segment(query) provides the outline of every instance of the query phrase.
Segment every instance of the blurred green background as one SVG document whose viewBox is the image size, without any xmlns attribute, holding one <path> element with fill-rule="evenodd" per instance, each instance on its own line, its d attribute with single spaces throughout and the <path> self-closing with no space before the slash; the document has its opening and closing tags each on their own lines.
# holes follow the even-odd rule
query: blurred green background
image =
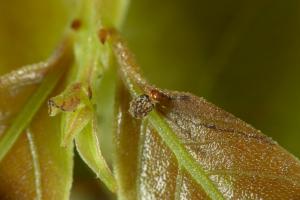
<svg viewBox="0 0 300 200">
<path fill-rule="evenodd" d="M 291 152 L 300 158 L 300 20 L 300 1 L 296 0 L 285 1 L 273 0 L 254 0 L 250 1 L 228 0 L 189 0 L 185 1 L 173 0 L 132 0 L 124 28 L 125 35 L 143 70 L 146 77 L 153 83 L 160 87 L 175 90 L 187 91 L 203 97 L 241 118 L 274 139 Z"/>
<path fill-rule="evenodd" d="M 300 157 L 300 59 L 300 0 L 285 1 L 279 0 L 254 0 L 250 1 L 230 0 L 188 0 L 184 1 L 176 0 L 132 0 L 122 31 L 137 59 L 145 75 L 151 82 L 160 87 L 175 90 L 187 91 L 203 97 L 246 121 L 277 141 L 284 147 L 298 157 Z M 0 0 L 0 75 L 14 68 L 47 58 L 59 41 L 66 26 L 71 20 L 75 0 L 53 0 L 48 1 L 32 0 L 28 1 L 14 0 Z M 98 189 L 99 182 L 83 163 L 76 159 L 75 170 L 75 180 L 72 199 L 96 199 L 101 195 L 103 200 L 107 193 Z"/>
</svg>

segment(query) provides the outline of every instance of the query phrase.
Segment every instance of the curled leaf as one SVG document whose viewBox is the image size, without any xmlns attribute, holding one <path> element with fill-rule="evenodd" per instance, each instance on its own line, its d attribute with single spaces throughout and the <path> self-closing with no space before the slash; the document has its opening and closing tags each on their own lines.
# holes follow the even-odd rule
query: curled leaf
<svg viewBox="0 0 300 200">
<path fill-rule="evenodd" d="M 62 137 L 61 142 L 62 146 L 66 147 L 72 144 L 74 138 L 75 138 L 76 146 L 80 156 L 84 161 L 107 186 L 113 193 L 116 189 L 116 186 L 114 177 L 107 164 L 101 152 L 98 139 L 97 132 L 97 125 L 95 122 L 95 114 L 90 101 L 91 96 L 89 90 L 84 88 L 81 83 L 76 83 L 69 86 L 64 92 L 57 96 L 50 99 L 48 103 L 49 110 L 49 114 L 53 116 L 60 112 L 63 112 L 62 121 Z"/>
<path fill-rule="evenodd" d="M 113 193 L 116 189 L 114 177 L 101 153 L 97 134 L 97 126 L 99 125 L 94 123 L 97 109 L 94 94 L 104 72 L 104 68 L 110 60 L 110 51 L 108 47 L 98 43 L 97 30 L 100 24 L 100 15 L 103 15 L 98 11 L 104 9 L 100 5 L 108 5 L 106 2 L 89 0 L 79 2 L 80 6 L 76 17 L 71 26 L 74 31 L 75 45 L 74 43 L 75 64 L 71 72 L 68 77 L 68 83 L 70 84 L 63 93 L 49 100 L 49 114 L 53 116 L 63 111 L 61 123 L 62 131 L 62 137 L 61 142 L 63 146 L 67 146 L 72 143 L 75 137 L 76 146 L 80 156 L 84 161 L 97 175 L 107 186 Z M 113 4 L 108 4 L 112 6 Z"/>
<path fill-rule="evenodd" d="M 62 134 L 61 145 L 65 147 L 71 144 L 76 135 L 80 133 L 92 119 L 92 110 L 89 109 L 91 108 L 85 107 L 77 110 L 73 113 L 64 113 L 62 121 Z"/>
<path fill-rule="evenodd" d="M 73 111 L 73 112 L 77 109 L 81 108 L 85 106 L 90 106 L 89 100 L 91 97 L 91 93 L 89 89 L 89 87 L 85 87 L 82 83 L 74 83 L 69 86 L 65 91 L 57 96 L 52 98 L 48 100 L 49 116 L 54 116 L 60 112 L 68 112 Z"/>
<path fill-rule="evenodd" d="M 59 113 L 63 111 L 62 122 L 62 137 L 61 142 L 62 146 L 70 145 L 76 135 L 82 131 L 85 126 L 92 120 L 93 110 L 90 101 L 91 94 L 88 87 L 84 87 L 82 83 L 74 83 L 69 86 L 65 91 L 57 96 L 52 98 L 48 100 L 48 111 L 50 116 L 54 116 Z"/>
<path fill-rule="evenodd" d="M 81 157 L 88 166 L 94 171 L 98 178 L 100 178 L 112 192 L 116 192 L 116 186 L 115 179 L 104 158 L 102 155 L 99 144 L 96 127 L 97 127 L 95 123 L 95 119 L 92 119 L 82 131 L 81 133 L 76 136 L 75 140 L 77 149 Z"/>
</svg>

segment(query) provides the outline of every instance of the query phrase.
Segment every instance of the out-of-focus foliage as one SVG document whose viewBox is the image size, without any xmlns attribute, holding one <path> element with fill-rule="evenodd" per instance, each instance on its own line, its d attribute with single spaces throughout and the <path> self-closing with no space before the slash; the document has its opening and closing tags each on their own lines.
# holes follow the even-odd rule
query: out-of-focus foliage
<svg viewBox="0 0 300 200">
<path fill-rule="evenodd" d="M 273 138 L 297 156 L 300 157 L 299 132 L 300 93 L 298 91 L 300 84 L 299 73 L 300 55 L 300 41 L 299 37 L 300 29 L 300 6 L 298 0 L 284 1 L 256 0 L 247 2 L 235 0 L 224 1 L 220 0 L 205 1 L 201 0 L 192 0 L 184 1 L 174 0 L 158 1 L 132 0 L 127 21 L 123 26 L 124 32 L 146 75 L 151 81 L 163 88 L 189 91 L 205 97 L 220 106 L 246 120 Z M 49 56 L 62 37 L 64 30 L 74 16 L 78 1 L 68 0 L 63 1 L 57 0 L 42 1 L 38 0 L 22 1 L 10 1 L 0 0 L 0 75 L 4 74 L 25 64 L 29 64 L 44 60 Z M 57 185 L 51 180 L 36 182 L 30 178 L 28 183 L 21 180 L 7 184 L 25 190 L 34 185 L 42 185 L 47 188 L 65 186 L 60 189 L 62 195 L 68 193 L 63 190 L 69 187 L 70 180 L 71 154 L 69 150 L 59 151 L 58 119 L 47 119 L 45 106 L 37 115 L 32 126 L 17 142 L 18 146 L 11 151 L 5 162 L 10 163 L 4 166 L 1 162 L 0 170 L 9 171 L 4 167 L 14 166 L 19 169 L 27 170 L 28 175 L 38 177 L 29 163 L 35 155 L 35 150 L 44 145 L 51 145 L 53 149 L 36 150 L 39 155 L 51 157 L 56 164 L 43 166 L 43 162 L 33 167 L 41 168 L 41 175 L 56 173 L 58 169 L 67 176 Z M 107 86 L 115 86 L 110 82 L 115 75 L 106 75 L 106 82 L 102 84 L 104 91 L 100 96 L 105 106 L 97 109 L 102 110 L 100 124 L 104 125 L 111 116 L 113 93 Z M 89 190 L 81 198 L 93 197 L 93 192 L 98 193 L 97 184 L 85 181 L 86 174 L 80 170 L 76 170 L 74 193 L 74 199 L 79 197 L 83 188 Z M 102 4 L 113 10 L 112 19 L 109 19 L 110 12 L 103 12 L 105 23 L 111 25 L 115 19 L 117 27 L 121 23 L 127 1 L 115 0 Z M 18 96 L 18 102 L 3 100 L 5 108 L 10 109 L 16 114 L 25 101 L 32 93 L 36 87 L 29 87 Z M 17 177 L 12 169 L 9 174 L 2 173 L 2 179 L 7 181 L 9 177 Z M 0 115 L 0 122 L 6 124 L 10 123 L 5 113 Z M 38 190 L 27 190 L 29 195 L 39 195 Z M 106 133 L 111 131 L 111 126 L 101 126 Z M 22 161 L 13 157 L 19 157 L 23 159 L 24 166 L 18 166 Z M 4 130 L 5 126 L 0 126 L 0 133 Z M 115 2 L 122 6 L 113 7 Z M 44 192 L 45 197 L 53 194 Z M 13 187 L 6 190 L 17 191 Z M 110 144 L 104 139 L 101 143 Z"/>
<path fill-rule="evenodd" d="M 284 1 L 257 0 L 251 1 L 245 1 L 231 0 L 227 1 L 217 0 L 208 1 L 204 0 L 189 0 L 185 1 L 173 0 L 160 1 L 132 0 L 128 13 L 127 20 L 123 26 L 126 37 L 129 41 L 129 45 L 135 54 L 140 65 L 148 79 L 160 87 L 190 92 L 202 96 L 243 119 L 273 138 L 290 151 L 300 158 L 300 121 L 298 116 L 300 112 L 300 80 L 299 76 L 300 72 L 300 6 L 298 0 Z"/>
<path fill-rule="evenodd" d="M 75 6 L 74 1 L 68 0 L 62 1 L 58 0 L 44 1 L 35 0 L 25 1 L 7 1 L 1 0 L 0 3 L 0 73 L 1 75 L 11 70 L 27 64 L 36 63 L 49 57 L 61 39 L 67 23 L 71 20 L 71 14 Z"/>
<path fill-rule="evenodd" d="M 69 196 L 72 180 L 72 176 L 73 158 L 71 148 L 66 148 L 62 149 L 59 142 L 60 134 L 58 120 L 49 119 L 45 102 L 44 102 L 41 109 L 34 118 L 32 124 L 26 124 L 26 129 L 1 162 L 0 166 L 1 192 L 0 199 L 51 199 L 55 198 L 64 199 Z M 49 57 L 62 38 L 72 7 L 70 3 L 58 1 L 45 2 L 37 1 L 0 1 L 0 76 L 24 65 L 44 60 Z M 4 133 L 10 126 L 14 126 L 16 116 L 23 114 L 22 118 L 26 120 L 26 112 L 20 113 L 29 98 L 36 98 L 31 102 L 41 103 L 37 98 L 42 97 L 32 95 L 35 91 L 37 82 L 33 81 L 30 85 L 18 85 L 14 91 L 1 88 L 0 101 L 0 140 L 4 137 Z M 50 81 L 39 91 L 47 93 L 47 90 L 54 86 Z M 64 66 L 58 66 L 59 70 L 65 70 Z M 70 62 L 65 62 L 64 65 L 70 65 Z M 27 114 L 30 115 L 30 107 L 29 109 Z M 32 116 L 27 116 L 30 120 Z M 34 75 L 28 78 L 34 78 Z"/>
</svg>

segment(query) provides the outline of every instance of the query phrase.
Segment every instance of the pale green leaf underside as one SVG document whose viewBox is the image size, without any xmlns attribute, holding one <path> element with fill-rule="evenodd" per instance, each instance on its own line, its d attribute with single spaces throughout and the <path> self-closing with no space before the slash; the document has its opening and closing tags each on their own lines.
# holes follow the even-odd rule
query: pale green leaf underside
<svg viewBox="0 0 300 200">
<path fill-rule="evenodd" d="M 112 192 L 116 191 L 116 183 L 112 173 L 111 172 L 101 152 L 98 139 L 94 120 L 91 120 L 88 124 L 83 130 L 82 132 L 75 137 L 75 141 L 77 149 L 81 157 L 88 166 L 94 171 L 98 178 L 100 178 L 107 186 Z"/>
<path fill-rule="evenodd" d="M 62 133 L 61 145 L 65 147 L 71 144 L 73 140 L 76 135 L 82 132 L 82 131 L 91 120 L 92 116 L 92 112 L 88 107 L 84 107 L 77 110 L 73 113 L 63 113 L 62 120 L 62 124 L 64 124 L 64 126 L 62 128 Z"/>
</svg>

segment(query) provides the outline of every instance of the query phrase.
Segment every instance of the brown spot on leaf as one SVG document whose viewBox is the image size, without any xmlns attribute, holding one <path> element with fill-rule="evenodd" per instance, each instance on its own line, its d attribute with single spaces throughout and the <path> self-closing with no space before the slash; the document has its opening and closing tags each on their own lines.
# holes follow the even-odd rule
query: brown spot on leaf
<svg viewBox="0 0 300 200">
<path fill-rule="evenodd" d="M 72 29 L 77 31 L 78 30 L 79 30 L 82 24 L 81 20 L 79 19 L 74 19 L 71 24 L 71 27 Z"/>
<path fill-rule="evenodd" d="M 98 37 L 101 43 L 103 44 L 107 41 L 108 37 L 109 37 L 115 34 L 116 32 L 116 30 L 112 28 L 101 28 L 98 32 Z"/>
<path fill-rule="evenodd" d="M 106 42 L 108 34 L 108 30 L 106 29 L 100 29 L 98 33 L 98 36 L 101 43 L 104 44 Z"/>
</svg>

